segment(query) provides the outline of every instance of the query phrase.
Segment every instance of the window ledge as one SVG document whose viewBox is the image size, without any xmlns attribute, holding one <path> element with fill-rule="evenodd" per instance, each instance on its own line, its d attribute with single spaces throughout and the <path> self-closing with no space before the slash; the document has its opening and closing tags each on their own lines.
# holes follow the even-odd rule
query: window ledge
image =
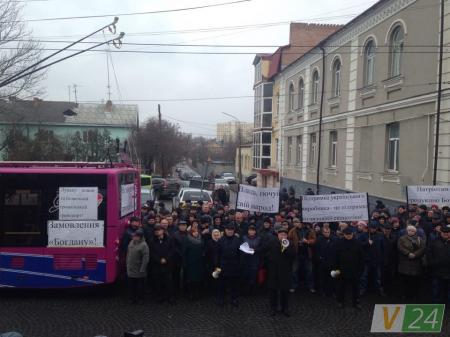
<svg viewBox="0 0 450 337">
<path fill-rule="evenodd" d="M 389 78 L 383 81 L 384 89 L 387 91 L 385 92 L 389 92 L 401 89 L 402 86 L 404 82 L 404 77 L 400 75 L 390 78 Z"/>
<path fill-rule="evenodd" d="M 372 84 L 363 87 L 359 89 L 359 93 L 361 98 L 365 99 L 366 98 L 374 97 L 376 93 L 376 85 Z"/>
<path fill-rule="evenodd" d="M 330 107 L 335 107 L 339 106 L 341 97 L 339 96 L 334 96 L 336 97 L 332 97 L 328 99 L 328 103 Z"/>
<path fill-rule="evenodd" d="M 297 111 L 297 115 L 302 115 L 304 112 L 304 108 L 300 108 L 295 111 Z"/>
<path fill-rule="evenodd" d="M 382 173 L 380 178 L 381 182 L 386 183 L 391 183 L 400 184 L 400 179 L 399 172 L 397 171 L 389 171 Z"/>
<path fill-rule="evenodd" d="M 372 173 L 360 173 L 357 175 L 357 179 L 362 180 L 372 181 L 373 177 Z"/>
</svg>

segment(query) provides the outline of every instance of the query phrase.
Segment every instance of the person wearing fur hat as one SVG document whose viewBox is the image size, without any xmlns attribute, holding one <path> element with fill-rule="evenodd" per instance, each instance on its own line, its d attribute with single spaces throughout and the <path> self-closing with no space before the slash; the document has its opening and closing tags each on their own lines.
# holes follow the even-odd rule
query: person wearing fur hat
<svg viewBox="0 0 450 337">
<path fill-rule="evenodd" d="M 149 249 L 144 239 L 144 233 L 142 229 L 138 229 L 132 233 L 132 239 L 129 243 L 127 253 L 126 264 L 130 290 L 130 299 L 133 304 L 137 302 L 142 304 L 144 300 L 145 290 L 145 279 L 147 275 L 147 265 L 149 261 Z"/>
<path fill-rule="evenodd" d="M 291 288 L 292 278 L 292 264 L 296 254 L 295 248 L 292 242 L 288 241 L 288 232 L 284 229 L 279 229 L 277 233 L 277 240 L 270 241 L 265 249 L 268 255 L 268 267 L 267 284 L 269 289 L 270 297 L 271 316 L 275 315 L 278 309 L 278 305 L 281 304 L 281 311 L 286 317 L 290 316 L 288 300 L 289 290 Z"/>
</svg>

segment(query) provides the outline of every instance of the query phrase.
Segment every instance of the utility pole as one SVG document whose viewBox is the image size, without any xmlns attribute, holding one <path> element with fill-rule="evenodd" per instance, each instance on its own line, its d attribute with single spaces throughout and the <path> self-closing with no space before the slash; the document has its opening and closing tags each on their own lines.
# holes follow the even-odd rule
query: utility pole
<svg viewBox="0 0 450 337">
<path fill-rule="evenodd" d="M 439 151 L 440 122 L 441 110 L 442 85 L 443 67 L 444 32 L 444 24 L 445 16 L 444 12 L 445 8 L 444 0 L 441 0 L 440 34 L 439 53 L 439 62 L 438 85 L 437 105 L 436 120 L 436 125 L 435 148 L 434 157 L 433 180 L 433 185 L 437 185 L 437 170 Z"/>
<path fill-rule="evenodd" d="M 320 171 L 321 165 L 320 167 L 321 161 L 321 142 L 322 136 L 323 106 L 324 97 L 325 83 L 325 50 L 323 46 L 319 46 L 322 52 L 322 76 L 321 97 L 319 115 L 319 121 L 318 144 L 318 156 L 317 161 L 316 184 L 316 195 L 320 194 Z"/>
<path fill-rule="evenodd" d="M 162 119 L 161 110 L 161 106 L 162 105 L 158 104 L 158 117 L 159 135 L 159 139 L 163 138 L 162 137 Z M 164 176 L 164 164 L 163 149 L 160 147 L 158 147 L 158 148 L 160 152 L 160 161 L 161 175 Z"/>
<path fill-rule="evenodd" d="M 238 137 L 239 141 L 238 160 L 239 174 L 238 172 L 239 177 L 238 178 L 239 184 L 242 184 L 242 158 L 241 151 L 242 143 L 241 124 L 242 123 L 238 122 Z"/>
<path fill-rule="evenodd" d="M 74 92 L 75 103 L 78 103 L 77 94 L 77 84 L 73 84 L 73 88 Z"/>
</svg>

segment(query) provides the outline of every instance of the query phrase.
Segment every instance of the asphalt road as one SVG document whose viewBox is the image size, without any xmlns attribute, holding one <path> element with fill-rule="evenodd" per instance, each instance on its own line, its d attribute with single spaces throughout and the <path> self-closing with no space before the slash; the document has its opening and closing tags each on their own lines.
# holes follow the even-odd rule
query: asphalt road
<svg viewBox="0 0 450 337">
<path fill-rule="evenodd" d="M 30 291 L 15 293 L 1 291 L 2 298 L 0 308 L 0 331 L 19 331 L 26 337 L 90 337 L 101 335 L 112 337 L 122 337 L 125 330 L 144 329 L 146 337 L 152 336 L 167 337 L 213 336 L 222 337 L 263 337 L 268 336 L 297 337 L 369 337 L 374 303 L 402 303 L 397 297 L 387 300 L 375 296 L 365 297 L 362 301 L 363 311 L 357 311 L 349 306 L 339 310 L 334 299 L 303 291 L 291 295 L 291 315 L 290 319 L 280 315 L 271 318 L 268 314 L 269 309 L 267 295 L 257 295 L 250 297 L 241 297 L 239 308 L 228 306 L 218 307 L 210 296 L 193 302 L 181 298 L 176 305 L 158 304 L 153 301 L 148 301 L 143 305 L 129 305 L 126 292 L 123 286 L 114 291 L 106 292 L 102 291 L 76 292 L 60 291 L 46 292 L 38 294 Z M 447 311 L 441 336 L 450 336 L 450 315 Z M 388 337 L 401 336 L 396 334 L 375 334 Z M 421 333 L 412 336 L 429 336 Z"/>
</svg>

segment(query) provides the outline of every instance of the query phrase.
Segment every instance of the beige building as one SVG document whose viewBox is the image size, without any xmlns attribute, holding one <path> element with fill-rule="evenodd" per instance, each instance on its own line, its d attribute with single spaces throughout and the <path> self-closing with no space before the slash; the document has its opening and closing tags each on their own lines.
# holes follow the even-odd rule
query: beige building
<svg viewBox="0 0 450 337">
<path fill-rule="evenodd" d="M 231 142 L 239 142 L 239 131 L 241 132 L 242 144 L 251 142 L 252 137 L 253 127 L 252 123 L 241 122 L 233 121 L 229 121 L 231 122 L 217 123 L 216 128 L 216 138 L 218 142 L 230 143 Z"/>
<path fill-rule="evenodd" d="M 241 155 L 242 175 L 242 181 L 244 182 L 246 178 L 252 174 L 252 146 L 253 145 L 250 144 L 246 145 L 242 145 L 241 150 Z M 236 151 L 235 164 L 235 168 L 236 176 L 238 176 L 239 168 L 239 148 L 237 148 Z"/>
<path fill-rule="evenodd" d="M 322 194 L 331 190 L 368 192 L 371 197 L 404 202 L 406 185 L 432 184 L 435 142 L 438 80 L 440 5 L 440 0 L 381 0 L 278 73 L 274 80 L 279 83 L 279 128 L 282 152 L 278 159 L 284 186 L 294 186 L 299 195 L 309 186 L 315 190 L 317 178 Z M 442 109 L 438 152 L 437 179 L 438 184 L 450 184 L 450 94 L 446 91 L 450 86 L 450 58 L 444 58 Z M 444 43 L 446 47 L 450 44 L 450 3 L 445 3 L 447 18 Z"/>
</svg>

